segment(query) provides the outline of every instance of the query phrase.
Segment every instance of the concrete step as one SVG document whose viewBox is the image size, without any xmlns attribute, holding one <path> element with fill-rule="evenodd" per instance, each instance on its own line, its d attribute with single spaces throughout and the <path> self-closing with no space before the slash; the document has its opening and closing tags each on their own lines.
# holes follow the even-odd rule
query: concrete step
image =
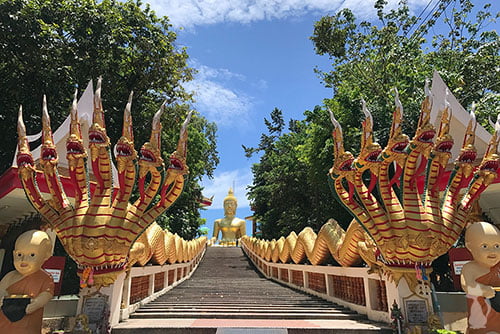
<svg viewBox="0 0 500 334">
<path fill-rule="evenodd" d="M 292 313 L 304 313 L 309 312 L 314 313 L 337 314 L 349 314 L 354 312 L 349 312 L 345 310 L 327 309 L 307 308 L 289 307 L 275 308 L 271 310 L 265 307 L 223 307 L 219 308 L 211 307 L 201 307 L 190 307 L 176 308 L 172 307 L 168 308 L 142 308 L 134 313 L 137 314 L 153 313 L 170 312 L 221 312 L 219 313 L 228 312 L 255 312 L 266 313 L 271 311 L 285 313 L 285 312 Z"/>
<path fill-rule="evenodd" d="M 112 334 L 125 334 L 146 333 L 150 334 L 163 333 L 196 334 L 201 333 L 226 334 L 273 334 L 371 333 L 392 333 L 391 329 L 387 326 L 368 321 L 366 317 L 336 304 L 268 280 L 257 271 L 239 248 L 233 247 L 220 248 L 210 247 L 195 273 L 187 280 L 154 301 L 140 308 L 125 321 L 113 328 Z"/>
<path fill-rule="evenodd" d="M 140 308 L 142 309 L 163 309 L 176 308 L 180 309 L 201 308 L 221 309 L 234 308 L 257 309 L 264 308 L 268 310 L 287 308 L 291 305 L 280 304 L 282 305 L 255 304 L 250 305 L 246 303 L 244 304 L 203 304 L 199 303 L 191 304 L 160 304 L 150 303 Z M 313 304 L 309 307 L 302 305 L 295 307 L 297 309 L 303 308 L 304 309 L 313 309 L 329 311 L 332 310 L 340 310 L 345 311 L 349 309 L 338 307 L 333 308 L 329 305 L 321 305 L 317 306 Z"/>
<path fill-rule="evenodd" d="M 287 301 L 287 303 L 300 302 L 308 302 L 327 303 L 329 302 L 319 299 L 315 299 L 308 296 L 300 295 L 267 294 L 257 295 L 236 294 L 228 293 L 223 293 L 221 294 L 201 294 L 195 295 L 187 294 L 173 295 L 169 295 L 165 298 L 160 299 L 158 300 L 163 302 L 190 301 L 194 301 L 211 300 L 214 302 L 220 301 L 227 300 L 251 302 L 257 302 L 266 300 L 267 301 L 274 301 L 279 302 L 283 300 Z"/>
<path fill-rule="evenodd" d="M 207 308 L 199 307 L 192 307 L 188 308 L 142 308 L 134 313 L 137 315 L 142 315 L 148 313 L 175 312 L 180 312 L 221 313 L 251 312 L 264 313 L 286 313 L 284 312 L 300 314 L 309 312 L 319 314 L 317 313 L 330 314 L 357 314 L 353 312 L 347 312 L 344 310 L 320 309 L 310 308 L 280 308 L 270 309 L 265 307 L 253 308 L 240 307 L 224 308 L 215 308 L 211 307 Z"/>
<path fill-rule="evenodd" d="M 128 319 L 112 329 L 112 334 L 162 334 L 166 333 L 173 334 L 373 334 L 378 333 L 385 334 L 389 334 L 393 333 L 392 328 L 358 320 L 295 320 L 243 319 Z"/>
<path fill-rule="evenodd" d="M 207 311 L 203 312 L 196 311 L 192 312 L 171 310 L 172 311 L 148 312 L 136 312 L 129 317 L 133 319 L 157 319 L 170 318 L 175 319 L 184 318 L 207 319 L 290 319 L 298 319 L 305 320 L 312 319 L 316 320 L 320 319 L 335 320 L 342 320 L 347 319 L 354 320 L 356 319 L 361 320 L 367 318 L 362 315 L 357 314 L 335 313 L 315 313 L 314 311 L 304 312 L 291 312 L 287 311 L 283 312 L 244 312 L 240 311 L 232 312 L 228 311 L 212 312 Z"/>
<path fill-rule="evenodd" d="M 272 290 L 257 291 L 252 292 L 233 290 L 230 287 L 225 290 L 210 291 L 209 288 L 201 289 L 197 289 L 189 287 L 181 286 L 179 290 L 166 295 L 164 298 L 168 298 L 176 296 L 191 296 L 195 297 L 201 295 L 209 295 L 213 296 L 218 295 L 224 295 L 243 296 L 257 298 L 265 296 L 286 296 L 291 298 L 298 297 L 303 297 L 312 298 L 306 294 L 295 291 L 288 288 L 284 291 L 280 289 Z M 278 283 L 271 282 L 270 283 L 276 284 Z M 258 290 L 258 287 L 254 288 Z"/>
</svg>

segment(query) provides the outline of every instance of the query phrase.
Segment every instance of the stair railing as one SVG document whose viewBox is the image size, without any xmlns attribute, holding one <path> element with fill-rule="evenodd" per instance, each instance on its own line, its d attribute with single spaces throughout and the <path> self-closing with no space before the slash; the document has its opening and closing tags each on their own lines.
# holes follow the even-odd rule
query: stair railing
<svg viewBox="0 0 500 334">
<path fill-rule="evenodd" d="M 241 246 L 243 250 L 259 271 L 267 278 L 279 282 L 292 288 L 300 290 L 346 307 L 358 313 L 366 315 L 370 320 L 391 323 L 391 307 L 394 301 L 399 305 L 403 304 L 410 321 L 422 324 L 427 323 L 429 317 L 433 312 L 430 291 L 423 291 L 417 296 L 420 303 L 413 301 L 416 299 L 407 299 L 403 297 L 408 295 L 409 288 L 405 281 L 401 280 L 398 285 L 387 277 L 368 272 L 368 267 L 340 267 L 328 265 L 295 264 L 285 263 L 273 263 L 260 256 L 249 247 L 246 243 L 242 241 Z"/>
<path fill-rule="evenodd" d="M 206 250 L 204 246 L 190 261 L 182 263 L 167 264 L 161 265 L 137 267 L 132 267 L 123 284 L 123 291 L 120 315 L 120 321 L 128 319 L 130 315 L 143 305 L 154 300 L 190 277 L 194 273 Z"/>
</svg>

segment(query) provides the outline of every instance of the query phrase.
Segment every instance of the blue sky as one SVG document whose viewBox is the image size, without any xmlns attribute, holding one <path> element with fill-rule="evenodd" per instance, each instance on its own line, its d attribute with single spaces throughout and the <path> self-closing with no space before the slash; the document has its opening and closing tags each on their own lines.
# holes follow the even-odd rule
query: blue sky
<svg viewBox="0 0 500 334">
<path fill-rule="evenodd" d="M 195 80 L 184 85 L 188 90 L 194 91 L 196 100 L 194 107 L 209 120 L 218 123 L 218 149 L 220 156 L 220 163 L 212 180 L 204 180 L 204 196 L 214 196 L 213 206 L 200 212 L 211 232 L 214 220 L 223 217 L 222 202 L 227 193 L 229 187 L 235 186 L 235 195 L 238 199 L 237 216 L 241 218 L 251 215 L 245 189 L 252 183 L 251 166 L 258 158 L 246 159 L 241 145 L 253 147 L 258 145 L 261 133 L 266 131 L 263 121 L 275 107 L 282 109 L 286 122 L 290 119 L 302 119 L 303 112 L 322 104 L 322 99 L 332 97 L 332 90 L 324 87 L 314 71 L 315 66 L 327 71 L 331 63 L 326 56 L 317 56 L 309 38 L 312 34 L 314 23 L 324 15 L 333 14 L 341 8 L 348 7 L 360 18 L 370 20 L 376 14 L 370 1 L 360 0 L 182 0 L 146 0 L 158 14 L 168 16 L 178 36 L 177 45 L 185 46 L 190 57 L 189 65 L 199 70 Z M 439 0 L 409 0 L 410 8 L 418 15 L 430 1 L 430 9 Z M 397 1 L 389 0 L 389 6 L 396 6 Z M 251 228 L 248 222 L 247 233 L 251 235 Z M 494 12 L 499 11 L 497 3 Z M 485 1 L 473 1 L 480 4 Z"/>
</svg>

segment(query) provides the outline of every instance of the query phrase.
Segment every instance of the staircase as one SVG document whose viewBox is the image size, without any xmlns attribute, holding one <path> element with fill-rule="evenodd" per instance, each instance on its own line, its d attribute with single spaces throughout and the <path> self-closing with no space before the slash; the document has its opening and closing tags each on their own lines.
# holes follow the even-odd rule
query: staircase
<svg viewBox="0 0 500 334">
<path fill-rule="evenodd" d="M 147 333 L 164 333 L 167 327 L 170 333 L 323 333 L 367 333 L 392 332 L 389 328 L 367 321 L 366 317 L 330 302 L 289 288 L 269 280 L 259 274 L 240 249 L 236 247 L 209 247 L 204 258 L 192 277 L 154 301 L 140 308 L 126 321 L 113 328 L 112 333 L 120 334 L 139 333 L 147 329 Z"/>
</svg>

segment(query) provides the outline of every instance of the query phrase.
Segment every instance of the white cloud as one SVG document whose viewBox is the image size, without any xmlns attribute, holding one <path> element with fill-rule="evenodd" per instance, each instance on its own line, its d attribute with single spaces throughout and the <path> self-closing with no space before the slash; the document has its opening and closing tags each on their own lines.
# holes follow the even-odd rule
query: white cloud
<svg viewBox="0 0 500 334">
<path fill-rule="evenodd" d="M 190 66 L 194 67 L 198 71 L 197 76 L 200 79 L 206 80 L 207 79 L 211 79 L 228 80 L 235 79 L 243 81 L 246 79 L 244 75 L 231 72 L 227 69 L 221 68 L 223 69 L 217 69 L 206 66 L 200 64 L 196 61 L 191 61 Z"/>
<path fill-rule="evenodd" d="M 238 208 L 249 208 L 249 200 L 246 198 L 247 186 L 252 183 L 253 176 L 249 168 L 247 169 L 240 169 L 222 172 L 215 175 L 213 179 L 204 179 L 201 184 L 204 188 L 203 192 L 204 196 L 209 197 L 214 196 L 212 205 L 206 209 L 223 209 L 223 199 L 227 196 L 229 188 L 233 188 L 233 182 L 234 184 L 234 194 L 238 201 Z"/>
<path fill-rule="evenodd" d="M 231 72 L 226 69 L 217 69 L 195 63 L 191 65 L 199 71 L 194 80 L 184 84 L 185 89 L 194 93 L 195 103 L 196 109 L 209 120 L 215 122 L 220 126 L 235 126 L 244 127 L 248 120 L 248 115 L 253 106 L 253 98 L 244 93 L 231 88 L 231 81 L 246 81 L 243 75 Z"/>
<path fill-rule="evenodd" d="M 268 84 L 266 80 L 260 79 L 255 83 L 251 85 L 259 90 L 263 91 L 267 89 L 268 88 Z"/>
<path fill-rule="evenodd" d="M 233 0 L 229 1 L 219 0 L 150 0 L 147 1 L 158 14 L 168 16 L 175 27 L 192 27 L 198 25 L 212 24 L 226 22 L 249 23 L 255 21 L 277 19 L 302 16 L 309 13 L 332 14 L 340 8 L 349 8 L 362 17 L 367 18 L 376 14 L 373 4 L 367 5 L 367 0 Z M 410 0 L 409 4 L 411 8 L 423 7 L 429 0 Z M 395 8 L 400 0 L 388 0 L 388 8 Z"/>
</svg>

